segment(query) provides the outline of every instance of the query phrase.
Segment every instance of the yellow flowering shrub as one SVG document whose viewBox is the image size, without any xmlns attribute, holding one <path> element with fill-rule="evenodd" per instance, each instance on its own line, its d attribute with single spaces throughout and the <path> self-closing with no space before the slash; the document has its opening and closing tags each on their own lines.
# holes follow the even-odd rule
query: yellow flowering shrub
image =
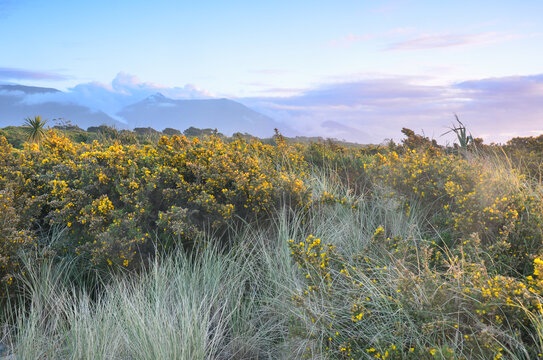
<svg viewBox="0 0 543 360">
<path fill-rule="evenodd" d="M 375 159 L 369 168 L 375 181 L 380 181 L 396 191 L 396 195 L 422 200 L 432 206 L 432 210 L 439 209 L 450 203 L 450 197 L 446 190 L 446 183 L 462 184 L 463 188 L 472 189 L 476 180 L 473 175 L 475 168 L 457 156 L 443 153 L 437 150 L 430 151 L 406 150 L 402 155 L 394 151 L 376 154 Z"/>
<path fill-rule="evenodd" d="M 213 135 L 203 139 L 194 138 L 190 140 L 183 136 L 162 137 L 155 145 L 141 145 L 133 141 L 125 144 L 117 140 L 77 144 L 57 131 L 50 130 L 41 146 L 27 145 L 21 150 L 12 148 L 4 138 L 0 138 L 0 192 L 10 189 L 9 211 L 18 213 L 20 221 L 6 226 L 34 237 L 45 236 L 51 228 L 60 226 L 68 228 L 64 241 L 56 245 L 57 255 L 74 254 L 87 258 L 95 265 L 109 266 L 115 264 L 126 267 L 135 266 L 138 259 L 145 258 L 154 250 L 151 240 L 161 243 L 174 241 L 184 246 L 194 241 L 206 228 L 220 235 L 227 229 L 227 224 L 240 218 L 247 221 L 268 216 L 277 205 L 284 203 L 294 206 L 307 206 L 310 196 L 307 184 L 307 165 L 299 149 L 280 141 L 275 145 L 265 145 L 257 141 L 246 141 L 239 138 L 229 142 Z"/>
<path fill-rule="evenodd" d="M 483 243 L 495 259 L 499 259 L 499 266 L 526 274 L 531 273 L 533 256 L 543 251 L 543 204 L 541 192 L 528 184 L 524 176 L 513 170 L 500 170 L 490 169 L 477 161 L 468 161 L 456 155 L 443 153 L 435 149 L 431 151 L 406 150 L 404 154 L 393 152 L 375 155 L 375 160 L 368 169 L 375 180 L 392 189 L 391 197 L 397 197 L 405 202 L 406 214 L 410 214 L 410 202 L 416 202 L 424 205 L 424 209 L 433 215 L 433 226 L 444 232 L 443 240 L 449 238 L 450 242 L 443 244 L 449 247 L 457 247 L 460 239 L 468 237 L 473 233 L 478 233 Z M 448 230 L 452 229 L 452 235 L 446 236 Z"/>
<path fill-rule="evenodd" d="M 34 250 L 36 245 L 36 239 L 32 232 L 21 227 L 21 219 L 14 203 L 14 193 L 9 190 L 0 190 L 0 283 L 2 286 L 0 293 L 2 296 L 6 295 L 6 289 L 5 284 L 9 287 L 20 270 L 21 265 L 18 258 L 18 252 L 25 250 Z"/>
<path fill-rule="evenodd" d="M 305 240 L 295 244 L 294 240 L 289 240 L 289 247 L 294 260 L 299 264 L 299 267 L 304 273 L 308 283 L 308 290 L 304 292 L 307 293 L 313 291 L 317 291 L 324 285 L 331 287 L 330 268 L 330 258 L 334 259 L 336 255 L 334 250 L 334 246 L 327 244 L 322 244 L 320 239 L 311 235 L 305 239 Z"/>
</svg>

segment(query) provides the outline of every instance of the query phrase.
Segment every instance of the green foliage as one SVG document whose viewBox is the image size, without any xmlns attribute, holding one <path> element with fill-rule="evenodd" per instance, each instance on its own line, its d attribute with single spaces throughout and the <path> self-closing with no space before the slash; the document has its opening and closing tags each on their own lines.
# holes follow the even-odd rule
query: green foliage
<svg viewBox="0 0 543 360">
<path fill-rule="evenodd" d="M 438 358 L 453 359 L 468 357 L 485 359 L 502 357 L 506 354 L 525 352 L 526 359 L 537 357 L 537 348 L 523 348 L 516 339 L 530 339 L 531 314 L 541 308 L 541 288 L 530 288 L 525 280 L 499 275 L 486 268 L 484 259 L 479 255 L 485 253 L 476 237 L 466 240 L 464 250 L 457 256 L 447 252 L 438 253 L 431 243 L 421 243 L 416 246 L 407 244 L 405 238 L 388 236 L 383 227 L 378 227 L 363 253 L 349 258 L 340 256 L 342 249 L 329 244 L 322 246 L 321 240 L 311 236 L 299 243 L 289 241 L 293 255 L 307 286 L 292 297 L 293 304 L 309 319 L 306 331 L 323 340 L 320 350 L 335 358 L 428 359 Z"/>
<path fill-rule="evenodd" d="M 443 134 L 444 135 L 453 132 L 456 134 L 458 142 L 460 147 L 463 151 L 467 151 L 468 150 L 468 146 L 473 145 L 475 141 L 471 133 L 468 136 L 467 130 L 465 126 L 459 119 L 457 115 L 455 113 L 455 118 L 458 125 L 451 127 L 449 131 Z"/>
<path fill-rule="evenodd" d="M 36 143 L 39 144 L 46 136 L 45 126 L 48 120 L 42 120 L 40 115 L 33 118 L 25 118 L 23 128 L 27 136 L 27 140 L 32 143 Z"/>
<path fill-rule="evenodd" d="M 539 183 L 543 183 L 543 135 L 536 137 L 517 137 L 508 141 L 506 145 L 501 148 L 508 158 L 509 161 L 518 169 Z"/>
<path fill-rule="evenodd" d="M 4 128 L 0 129 L 0 137 L 4 137 L 9 144 L 18 149 L 22 149 L 24 144 L 27 140 L 27 135 L 25 131 L 22 127 L 9 126 Z"/>
</svg>

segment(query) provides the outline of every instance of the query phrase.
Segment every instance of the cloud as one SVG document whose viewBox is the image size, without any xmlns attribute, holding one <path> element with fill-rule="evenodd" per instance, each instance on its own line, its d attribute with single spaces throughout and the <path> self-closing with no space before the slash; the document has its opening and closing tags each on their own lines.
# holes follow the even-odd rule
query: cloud
<svg viewBox="0 0 543 360">
<path fill-rule="evenodd" d="M 395 51 L 400 50 L 417 50 L 439 48 L 465 46 L 479 44 L 487 44 L 500 42 L 512 39 L 515 36 L 505 34 L 498 32 L 483 32 L 485 33 L 471 34 L 436 34 L 424 35 L 403 41 L 394 43 L 388 46 L 387 50 L 391 50 Z"/>
<path fill-rule="evenodd" d="M 476 92 L 480 95 L 487 97 L 502 97 L 506 94 L 508 99 L 511 99 L 511 96 L 519 96 L 523 97 L 532 94 L 538 96 L 540 101 L 543 94 L 543 74 L 537 74 L 539 75 L 521 76 L 514 76 L 495 78 L 490 78 L 479 80 L 464 81 L 455 85 L 455 87 L 463 90 Z"/>
<path fill-rule="evenodd" d="M 320 136 L 342 138 L 363 143 L 381 143 L 386 137 L 398 140 L 403 136 L 400 132 L 402 127 L 407 127 L 435 138 L 442 143 L 454 140 L 454 137 L 440 137 L 455 118 L 452 114 L 457 114 L 474 136 L 484 138 L 486 142 L 504 142 L 513 136 L 530 136 L 537 135 L 543 121 L 543 73 L 542 75 L 522 76 L 482 79 L 437 86 L 423 85 L 428 79 L 418 79 L 411 77 L 392 77 L 381 79 L 367 79 L 353 82 L 324 84 L 290 97 L 275 97 L 240 99 L 244 103 L 277 120 L 288 124 L 298 132 L 310 136 Z"/>
<path fill-rule="evenodd" d="M 455 87 L 465 92 L 472 100 L 466 103 L 463 109 L 466 116 L 480 119 L 488 128 L 480 130 L 481 132 L 503 134 L 496 137 L 499 141 L 511 134 L 523 134 L 527 136 L 532 135 L 540 129 L 543 122 L 543 74 L 527 76 L 515 76 L 467 81 L 455 85 Z"/>
<path fill-rule="evenodd" d="M 277 87 L 273 87 L 271 88 L 266 88 L 262 90 L 257 91 L 262 94 L 266 94 L 268 96 L 290 96 L 302 93 L 307 89 L 299 88 L 295 88 Z"/>
<path fill-rule="evenodd" d="M 167 87 L 154 83 L 141 81 L 137 76 L 121 72 L 112 80 L 111 86 L 107 85 L 101 85 L 107 88 L 112 92 L 123 95 L 139 97 L 146 97 L 155 93 L 159 92 L 168 97 L 179 99 L 206 98 L 213 97 L 211 93 L 201 89 L 193 84 L 187 84 L 182 87 Z"/>
<path fill-rule="evenodd" d="M 0 89 L 0 96 L 7 96 L 12 97 L 17 99 L 17 100 L 24 97 L 25 95 L 25 93 L 23 91 L 19 90 L 12 90 Z M 5 84 L 0 84 L 0 85 L 4 85 Z"/>
<path fill-rule="evenodd" d="M 0 80 L 64 80 L 68 78 L 68 77 L 60 74 L 49 72 L 28 70 L 24 69 L 4 67 L 0 67 Z"/>
<path fill-rule="evenodd" d="M 281 102 L 284 104 L 303 106 L 315 104 L 337 107 L 355 107 L 359 106 L 368 107 L 372 107 L 381 104 L 399 104 L 408 103 L 413 104 L 414 99 L 423 103 L 430 103 L 445 96 L 445 92 L 455 91 L 438 86 L 418 85 L 413 83 L 413 78 L 409 77 L 393 77 L 391 78 L 361 80 L 363 81 L 326 84 L 321 85 L 313 89 L 306 90 L 302 95 L 286 98 Z"/>
<path fill-rule="evenodd" d="M 447 48 L 496 43 L 521 38 L 534 38 L 543 36 L 541 33 L 535 33 L 523 35 L 515 34 L 508 34 L 501 32 L 485 32 L 470 34 L 453 34 L 449 33 L 433 34 L 420 34 L 415 35 L 415 27 L 399 27 L 380 33 L 371 33 L 360 35 L 350 33 L 340 38 L 329 41 L 326 46 L 331 47 L 344 48 L 349 47 L 358 42 L 372 40 L 378 40 L 382 42 L 390 42 L 385 48 L 386 51 L 397 51 L 420 50 L 439 48 Z M 391 40 L 402 38 L 400 41 L 391 42 Z M 409 36 L 410 38 L 404 39 Z"/>
<path fill-rule="evenodd" d="M 77 85 L 65 92 L 45 94 L 38 94 L 25 97 L 24 102 L 28 104 L 34 104 L 48 102 L 54 102 L 69 103 L 86 106 L 95 111 L 103 111 L 112 116 L 126 106 L 142 100 L 158 92 L 169 98 L 176 99 L 199 99 L 212 97 L 214 95 L 202 89 L 193 84 L 188 84 L 182 87 L 166 87 L 154 83 L 142 81 L 136 76 L 122 72 L 119 72 L 109 85 L 99 82 L 90 82 Z"/>
</svg>

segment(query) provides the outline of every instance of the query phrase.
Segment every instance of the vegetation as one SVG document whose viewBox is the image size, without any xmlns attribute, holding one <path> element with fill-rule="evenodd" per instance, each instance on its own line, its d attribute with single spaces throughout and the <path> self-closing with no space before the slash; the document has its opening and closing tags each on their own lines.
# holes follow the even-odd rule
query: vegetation
<svg viewBox="0 0 543 360">
<path fill-rule="evenodd" d="M 42 120 L 40 116 L 36 116 L 33 118 L 26 118 L 24 124 L 23 129 L 27 136 L 28 142 L 35 143 L 39 144 L 43 140 L 46 135 L 45 130 L 45 126 L 48 120 Z"/>
<path fill-rule="evenodd" d="M 18 128 L 0 129 L 0 274 L 2 287 L 4 343 L 17 358 L 192 359 L 533 359 L 543 356 L 543 188 L 541 181 L 543 149 L 541 138 L 515 138 L 503 146 L 487 145 L 472 137 L 461 123 L 453 129 L 466 143 L 447 148 L 406 128 L 402 145 L 357 146 L 332 142 L 297 142 L 279 135 L 263 142 L 246 134 L 228 138 L 214 131 L 191 129 L 199 137 L 189 137 L 168 129 L 169 136 L 147 128 L 133 132 L 102 127 L 85 131 L 70 128 L 49 130 L 41 145 L 15 142 Z"/>
</svg>

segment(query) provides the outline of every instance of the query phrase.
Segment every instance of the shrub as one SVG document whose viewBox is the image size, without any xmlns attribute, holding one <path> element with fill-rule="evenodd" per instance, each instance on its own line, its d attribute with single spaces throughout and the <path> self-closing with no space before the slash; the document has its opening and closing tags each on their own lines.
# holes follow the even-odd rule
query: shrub
<svg viewBox="0 0 543 360">
<path fill-rule="evenodd" d="M 1 137 L 0 189 L 10 189 L 15 199 L 5 205 L 18 214 L 20 221 L 10 223 L 9 227 L 34 237 L 47 234 L 52 228 L 60 226 L 68 228 L 68 234 L 55 250 L 60 257 L 69 254 L 85 256 L 96 266 L 109 266 L 116 264 L 126 267 L 138 267 L 139 260 L 153 253 L 152 241 L 171 242 L 172 237 L 182 246 L 192 246 L 204 229 L 213 231 L 220 237 L 227 229 L 230 222 L 240 219 L 263 221 L 279 203 L 288 203 L 292 206 L 306 206 L 310 197 L 305 181 L 307 177 L 303 157 L 296 148 L 282 144 L 275 146 L 240 139 L 227 143 L 215 135 L 201 141 L 197 138 L 190 140 L 183 136 L 162 137 L 156 145 L 124 144 L 118 141 L 83 143 L 75 143 L 58 132 L 50 130 L 41 148 L 36 145 L 28 145 L 22 150 L 14 149 Z"/>
</svg>

